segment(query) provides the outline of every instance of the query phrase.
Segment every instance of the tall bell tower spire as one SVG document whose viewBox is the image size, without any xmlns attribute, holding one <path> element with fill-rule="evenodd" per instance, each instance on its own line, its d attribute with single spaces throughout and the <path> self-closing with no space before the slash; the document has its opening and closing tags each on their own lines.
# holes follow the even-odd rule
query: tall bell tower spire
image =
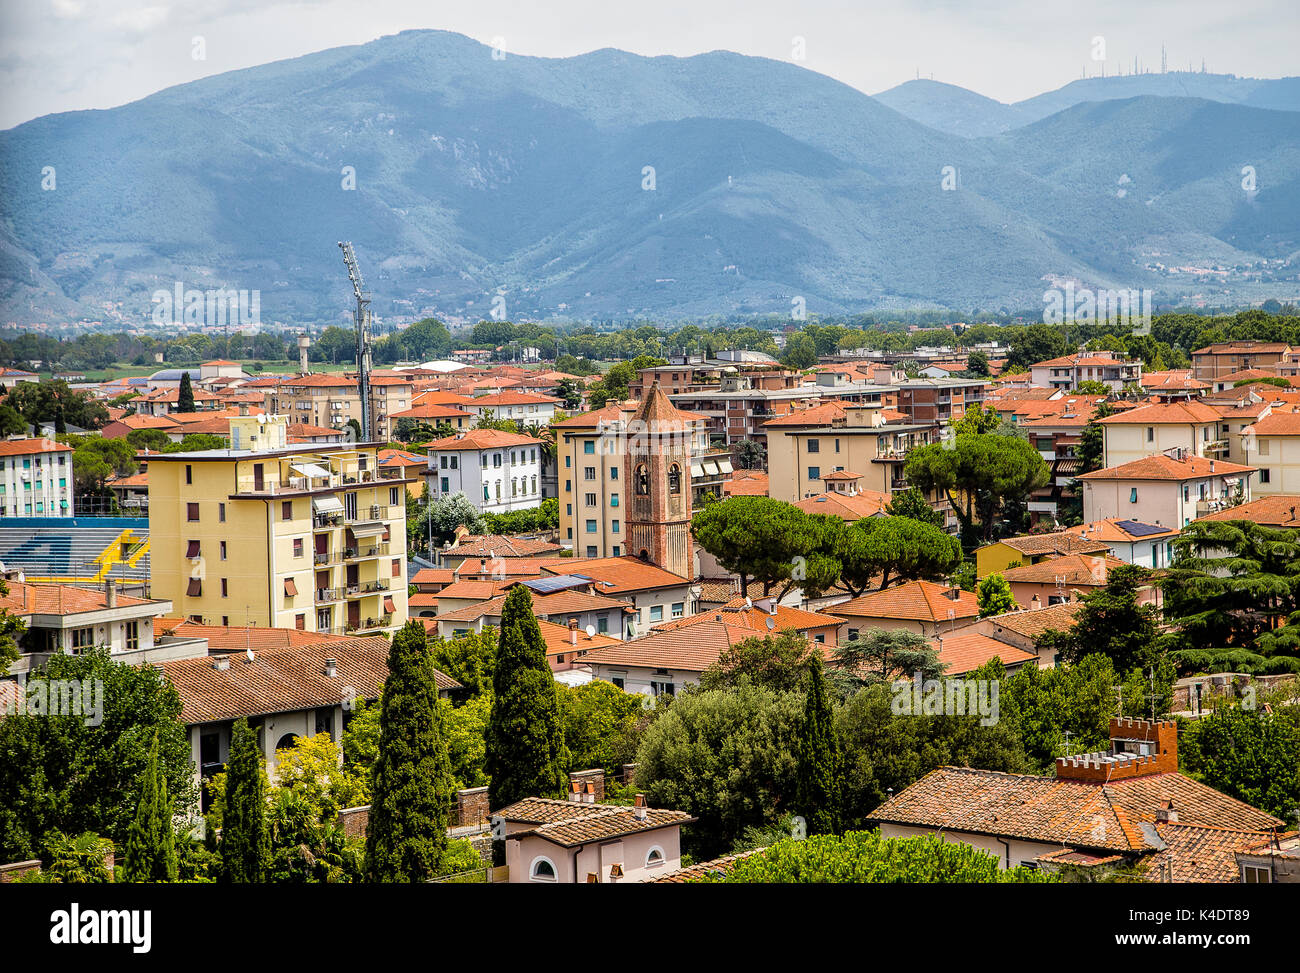
<svg viewBox="0 0 1300 973">
<path fill-rule="evenodd" d="M 656 381 L 628 424 L 626 432 L 626 469 L 629 482 L 630 499 L 627 526 L 627 552 L 683 577 L 694 578 L 694 561 L 689 528 L 691 519 L 691 459 L 694 417 L 676 408 Z"/>
</svg>

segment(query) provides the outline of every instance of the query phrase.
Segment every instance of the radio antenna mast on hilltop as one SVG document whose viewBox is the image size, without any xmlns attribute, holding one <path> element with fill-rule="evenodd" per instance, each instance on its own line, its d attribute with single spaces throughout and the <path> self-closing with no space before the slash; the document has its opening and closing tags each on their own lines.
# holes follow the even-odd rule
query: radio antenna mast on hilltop
<svg viewBox="0 0 1300 973">
<path fill-rule="evenodd" d="M 354 314 L 356 341 L 356 355 L 358 370 L 358 388 L 360 399 L 361 417 L 360 421 L 362 442 L 371 442 L 375 440 L 374 434 L 370 388 L 371 355 L 370 342 L 370 294 L 366 292 L 363 278 L 350 242 L 339 242 L 354 291 L 356 306 Z"/>
</svg>

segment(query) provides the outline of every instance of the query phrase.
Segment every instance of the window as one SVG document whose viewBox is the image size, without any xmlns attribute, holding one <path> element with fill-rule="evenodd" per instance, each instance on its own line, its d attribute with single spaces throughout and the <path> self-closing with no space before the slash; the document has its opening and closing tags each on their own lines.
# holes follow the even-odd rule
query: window
<svg viewBox="0 0 1300 973">
<path fill-rule="evenodd" d="M 565 464 L 566 468 L 571 467 L 571 456 L 566 454 L 565 459 Z"/>
<path fill-rule="evenodd" d="M 857 640 L 859 636 L 859 629 L 848 629 L 848 639 L 851 641 Z"/>
<path fill-rule="evenodd" d="M 583 450 L 584 454 L 591 455 L 595 453 L 595 444 L 594 440 L 588 440 L 583 442 Z"/>
<path fill-rule="evenodd" d="M 448 456 L 444 454 L 440 456 L 440 469 L 448 469 Z"/>
<path fill-rule="evenodd" d="M 224 541 L 219 542 L 219 552 L 220 560 L 227 560 L 227 542 L 223 540 Z"/>
<path fill-rule="evenodd" d="M 394 487 L 390 488 L 389 497 L 389 504 L 393 506 L 398 505 L 400 501 L 399 492 L 399 488 Z"/>
<path fill-rule="evenodd" d="M 186 557 L 192 559 L 200 557 L 201 555 L 200 541 L 193 539 L 187 541 L 187 550 Z"/>
<path fill-rule="evenodd" d="M 540 856 L 532 862 L 530 869 L 530 880 L 537 882 L 548 882 L 553 883 L 558 881 L 558 874 L 554 863 L 544 856 Z"/>
<path fill-rule="evenodd" d="M 123 627 L 124 639 L 124 647 L 126 651 L 135 651 L 140 648 L 139 627 L 139 621 L 130 621 L 125 623 Z"/>
<path fill-rule="evenodd" d="M 656 846 L 651 848 L 647 854 L 645 863 L 645 867 L 650 868 L 663 865 L 665 861 L 665 857 L 662 848 Z"/>
<path fill-rule="evenodd" d="M 675 684 L 671 682 L 650 681 L 651 696 L 668 695 L 673 695 L 675 691 Z"/>
<path fill-rule="evenodd" d="M 589 558 L 596 558 L 598 555 L 596 546 L 592 545 L 588 545 L 586 548 L 586 552 L 585 556 Z"/>
<path fill-rule="evenodd" d="M 449 479 L 445 476 L 440 478 L 440 492 L 445 493 L 449 492 Z"/>
<path fill-rule="evenodd" d="M 668 480 L 669 493 L 675 495 L 681 493 L 682 478 L 681 467 L 675 463 L 669 467 Z"/>
<path fill-rule="evenodd" d="M 1257 440 L 1256 449 L 1257 454 L 1261 456 L 1269 455 L 1270 449 L 1269 440 L 1265 439 Z"/>
<path fill-rule="evenodd" d="M 293 555 L 296 559 L 304 556 L 304 540 L 301 538 L 293 538 Z"/>
<path fill-rule="evenodd" d="M 620 533 L 620 521 L 616 519 L 612 521 L 611 528 L 612 533 Z"/>
<path fill-rule="evenodd" d="M 288 521 L 293 519 L 293 505 L 292 501 L 282 501 L 282 521 Z"/>
<path fill-rule="evenodd" d="M 597 619 L 597 630 L 599 634 L 607 634 L 609 629 L 607 616 L 602 616 Z M 594 548 L 590 548 L 589 556 L 594 556 Z"/>
<path fill-rule="evenodd" d="M 397 578 L 401 576 L 401 558 L 395 558 L 391 560 L 391 577 Z"/>
<path fill-rule="evenodd" d="M 815 481 L 820 479 L 820 466 L 809 466 L 807 476 L 808 480 Z"/>
<path fill-rule="evenodd" d="M 840 441 L 837 437 L 834 441 L 834 451 L 839 454 L 840 451 Z"/>
<path fill-rule="evenodd" d="M 625 688 L 625 677 L 611 677 L 610 681 L 613 685 L 621 690 Z"/>
<path fill-rule="evenodd" d="M 591 481 L 596 479 L 596 467 L 584 467 L 584 480 Z"/>
<path fill-rule="evenodd" d="M 224 523 L 226 520 L 226 507 L 225 503 L 219 503 L 218 506 L 219 522 Z"/>
<path fill-rule="evenodd" d="M 1271 871 L 1268 867 L 1248 865 L 1242 865 L 1242 882 L 1249 884 L 1271 884 Z"/>
<path fill-rule="evenodd" d="M 185 467 L 185 481 L 187 485 L 191 485 L 193 481 L 192 478 L 192 466 L 187 464 Z"/>
<path fill-rule="evenodd" d="M 616 493 L 610 495 L 609 505 L 612 507 L 619 507 L 619 495 Z"/>
<path fill-rule="evenodd" d="M 1154 427 L 1146 427 L 1146 442 L 1154 442 Z"/>
<path fill-rule="evenodd" d="M 1267 468 L 1262 468 L 1259 470 L 1260 478 L 1260 483 L 1268 483 L 1271 481 L 1270 474 L 1270 470 Z"/>
<path fill-rule="evenodd" d="M 220 581 L 221 597 L 228 597 L 228 578 L 221 578 Z"/>
<path fill-rule="evenodd" d="M 200 520 L 198 503 L 187 503 L 187 522 L 197 522 Z"/>
<path fill-rule="evenodd" d="M 94 643 L 94 631 L 93 627 L 87 627 L 70 630 L 70 645 L 74 652 L 77 653 L 84 649 L 93 647 Z"/>
<path fill-rule="evenodd" d="M 619 545 L 613 545 L 612 550 L 612 557 L 621 557 L 621 549 Z"/>
<path fill-rule="evenodd" d="M 295 579 L 291 577 L 284 579 L 284 592 L 286 599 L 289 599 L 296 596 L 298 592 Z"/>
<path fill-rule="evenodd" d="M 648 495 L 649 491 L 648 470 L 645 464 L 640 464 L 636 467 L 635 476 L 635 491 L 636 495 L 641 496 Z"/>
<path fill-rule="evenodd" d="M 1138 499 L 1138 488 L 1132 486 L 1130 493 L 1130 503 L 1136 503 Z"/>
<path fill-rule="evenodd" d="M 649 607 L 649 616 L 651 623 L 663 621 L 663 605 L 655 605 Z"/>
<path fill-rule="evenodd" d="M 809 439 L 807 443 L 807 453 L 819 453 L 820 447 L 818 439 Z"/>
<path fill-rule="evenodd" d="M 614 467 L 610 467 L 610 479 L 616 482 L 619 478 L 619 472 L 617 466 L 612 466 Z"/>
<path fill-rule="evenodd" d="M 671 617 L 675 619 L 684 617 L 684 603 L 673 603 L 671 606 Z"/>
<path fill-rule="evenodd" d="M 597 500 L 597 495 L 594 493 L 587 493 L 585 496 L 585 506 L 596 506 Z"/>
<path fill-rule="evenodd" d="M 295 615 L 295 628 L 298 630 L 305 630 L 305 613 L 300 613 Z"/>
<path fill-rule="evenodd" d="M 587 533 L 593 533 L 597 532 L 597 521 L 593 519 L 587 519 L 585 527 Z"/>
<path fill-rule="evenodd" d="M 201 597 L 201 579 L 191 577 L 188 582 L 187 593 L 187 597 Z"/>
</svg>

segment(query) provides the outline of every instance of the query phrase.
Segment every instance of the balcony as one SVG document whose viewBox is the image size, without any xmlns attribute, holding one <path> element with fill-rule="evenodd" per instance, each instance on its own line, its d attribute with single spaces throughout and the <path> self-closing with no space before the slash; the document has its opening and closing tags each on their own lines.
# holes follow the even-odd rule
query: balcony
<svg viewBox="0 0 1300 973">
<path fill-rule="evenodd" d="M 344 560 L 353 561 L 384 556 L 390 554 L 390 542 L 370 542 L 360 544 L 356 547 L 349 547 L 344 550 Z"/>
<path fill-rule="evenodd" d="M 324 513 L 313 515 L 313 528 L 318 530 L 334 528 L 342 526 L 344 521 L 343 513 Z"/>
<path fill-rule="evenodd" d="M 337 552 L 323 552 L 314 554 L 314 565 L 320 566 L 338 563 L 339 559 Z"/>
<path fill-rule="evenodd" d="M 386 613 L 376 617 L 368 617 L 355 623 L 349 622 L 345 627 L 345 633 L 350 635 L 361 632 L 384 629 L 392 626 L 393 613 Z"/>
<path fill-rule="evenodd" d="M 348 523 L 359 523 L 379 521 L 385 521 L 389 519 L 389 505 L 372 505 L 368 507 L 359 507 L 355 515 L 347 518 Z"/>
<path fill-rule="evenodd" d="M 1225 439 L 1218 439 L 1204 443 L 1204 454 L 1208 455 L 1212 454 L 1217 455 L 1229 452 L 1230 445 L 1229 440 Z"/>
<path fill-rule="evenodd" d="M 340 588 L 319 588 L 315 590 L 315 602 L 318 604 L 335 602 L 340 600 L 342 596 Z"/>
</svg>

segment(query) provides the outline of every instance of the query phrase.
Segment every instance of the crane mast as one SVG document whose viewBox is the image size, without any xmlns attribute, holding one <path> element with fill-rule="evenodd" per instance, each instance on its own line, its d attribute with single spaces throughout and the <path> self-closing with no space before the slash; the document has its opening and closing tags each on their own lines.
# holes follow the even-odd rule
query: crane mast
<svg viewBox="0 0 1300 973">
<path fill-rule="evenodd" d="M 375 441 L 370 384 L 371 361 L 370 338 L 370 295 L 365 289 L 365 284 L 350 241 L 339 242 L 354 292 L 356 303 L 354 314 L 358 373 L 358 388 L 361 404 L 361 417 L 360 422 L 363 442 Z"/>
</svg>

